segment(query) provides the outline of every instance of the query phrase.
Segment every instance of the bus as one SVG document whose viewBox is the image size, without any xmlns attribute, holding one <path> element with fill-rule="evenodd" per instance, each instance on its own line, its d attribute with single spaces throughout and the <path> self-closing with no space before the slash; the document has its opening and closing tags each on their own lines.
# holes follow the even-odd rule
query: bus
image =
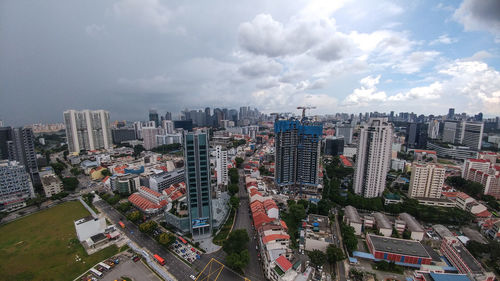
<svg viewBox="0 0 500 281">
<path fill-rule="evenodd" d="M 156 254 L 153 256 L 158 263 L 162 265 L 165 265 L 165 260 L 161 257 L 158 255 Z"/>
<path fill-rule="evenodd" d="M 125 224 L 121 221 L 119 221 L 119 225 L 123 228 L 125 228 Z"/>
</svg>

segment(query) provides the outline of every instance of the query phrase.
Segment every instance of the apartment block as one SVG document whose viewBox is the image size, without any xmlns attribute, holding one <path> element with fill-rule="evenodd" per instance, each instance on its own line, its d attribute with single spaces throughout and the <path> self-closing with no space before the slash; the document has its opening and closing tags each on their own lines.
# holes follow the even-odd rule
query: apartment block
<svg viewBox="0 0 500 281">
<path fill-rule="evenodd" d="M 412 169 L 411 173 L 410 184 L 408 193 L 409 197 L 416 198 L 440 198 L 443 184 L 445 179 L 445 168 L 439 165 L 429 163 L 417 162 L 412 163 Z"/>
<path fill-rule="evenodd" d="M 26 201 L 35 196 L 32 184 L 30 180 L 29 175 L 25 170 L 24 166 L 15 161 L 4 160 L 0 162 L 0 211 L 5 211 L 9 212 L 26 206 Z"/>
<path fill-rule="evenodd" d="M 68 143 L 68 148 L 70 152 L 78 153 L 83 150 L 90 151 L 100 149 L 107 149 L 112 147 L 112 137 L 109 118 L 109 111 L 97 110 L 93 111 L 89 110 L 78 111 L 74 110 L 66 110 L 63 115 L 66 128 L 66 135 Z"/>
</svg>

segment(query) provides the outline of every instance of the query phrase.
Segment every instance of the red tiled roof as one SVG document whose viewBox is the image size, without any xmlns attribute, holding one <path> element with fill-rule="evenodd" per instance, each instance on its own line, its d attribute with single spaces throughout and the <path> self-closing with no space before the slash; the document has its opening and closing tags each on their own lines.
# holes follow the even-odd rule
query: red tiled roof
<svg viewBox="0 0 500 281">
<path fill-rule="evenodd" d="M 183 196 L 183 193 L 181 191 L 177 191 L 172 195 L 171 194 L 170 199 L 173 201 Z"/>
<path fill-rule="evenodd" d="M 265 209 L 268 210 L 272 208 L 278 209 L 278 208 L 275 202 L 271 199 L 268 199 L 263 202 L 263 204 Z"/>
<path fill-rule="evenodd" d="M 169 195 L 175 191 L 177 189 L 173 186 L 170 186 L 170 187 L 164 190 L 164 192 L 168 195 Z"/>
<path fill-rule="evenodd" d="M 471 159 L 466 159 L 471 162 L 484 163 L 488 163 L 489 161 L 485 159 L 477 159 L 469 158 Z"/>
<path fill-rule="evenodd" d="M 428 150 L 414 150 L 415 153 L 424 153 L 424 152 L 428 154 L 436 154 L 436 151 Z"/>
<path fill-rule="evenodd" d="M 492 216 L 492 214 L 487 210 L 485 210 L 481 212 L 477 214 L 476 213 L 476 217 L 487 218 Z"/>
<path fill-rule="evenodd" d="M 453 198 L 457 197 L 458 192 L 442 192 L 442 195 L 446 197 Z"/>
<path fill-rule="evenodd" d="M 133 193 L 135 194 L 130 195 L 128 199 L 131 203 L 143 211 L 145 211 L 149 209 L 159 209 L 166 205 L 167 203 L 165 200 L 161 201 L 161 204 L 157 204 L 143 197 L 138 193 Z"/>
<path fill-rule="evenodd" d="M 151 189 L 144 186 L 141 186 L 140 189 L 141 190 L 146 192 L 156 197 L 160 197 L 163 195 Z"/>
<path fill-rule="evenodd" d="M 288 228 L 285 222 L 286 221 L 280 220 L 280 222 L 282 226 L 285 230 L 288 230 Z"/>
<path fill-rule="evenodd" d="M 282 270 L 285 272 L 287 272 L 292 266 L 292 265 L 288 259 L 287 260 L 285 256 L 279 256 L 276 260 L 276 262 L 281 269 Z"/>
<path fill-rule="evenodd" d="M 457 192 L 456 197 L 460 198 L 464 200 L 468 199 L 469 198 L 471 197 L 465 193 L 461 192 Z"/>
<path fill-rule="evenodd" d="M 274 220 L 270 218 L 263 212 L 258 212 L 253 214 L 253 219 L 254 225 L 258 230 L 264 223 L 268 223 Z"/>
<path fill-rule="evenodd" d="M 344 166 L 348 167 L 352 167 L 352 164 L 344 155 L 340 155 L 340 158 Z"/>
<path fill-rule="evenodd" d="M 274 241 L 280 239 L 290 239 L 290 236 L 285 234 L 272 234 L 270 235 L 264 236 L 262 239 L 263 243 L 266 244 L 269 242 Z"/>
<path fill-rule="evenodd" d="M 110 177 L 111 176 L 106 176 L 102 181 L 103 183 L 107 181 Z"/>
</svg>

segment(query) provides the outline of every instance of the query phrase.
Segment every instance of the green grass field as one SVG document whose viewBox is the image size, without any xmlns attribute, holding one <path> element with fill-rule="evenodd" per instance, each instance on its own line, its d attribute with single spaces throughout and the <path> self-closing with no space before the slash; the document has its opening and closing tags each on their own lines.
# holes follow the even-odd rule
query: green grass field
<svg viewBox="0 0 500 281">
<path fill-rule="evenodd" d="M 0 227 L 0 280 L 72 280 L 87 270 L 96 263 L 117 253 L 118 249 L 114 245 L 92 255 L 88 256 L 83 248 L 78 242 L 73 222 L 75 220 L 89 215 L 88 211 L 77 201 L 71 201 L 26 217 Z M 77 255 L 82 259 L 76 262 Z"/>
</svg>

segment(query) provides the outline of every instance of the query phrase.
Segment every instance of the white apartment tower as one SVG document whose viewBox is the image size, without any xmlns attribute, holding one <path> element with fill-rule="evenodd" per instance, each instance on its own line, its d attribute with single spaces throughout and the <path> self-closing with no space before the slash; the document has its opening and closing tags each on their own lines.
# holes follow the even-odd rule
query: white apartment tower
<svg viewBox="0 0 500 281">
<path fill-rule="evenodd" d="M 355 168 L 354 183 L 354 189 L 355 193 L 363 196 L 369 198 L 381 196 L 386 184 L 386 175 L 390 167 L 391 151 L 392 145 L 393 125 L 389 123 L 387 118 L 371 118 L 367 126 L 361 127 L 357 152 L 357 156 Z"/>
<path fill-rule="evenodd" d="M 82 150 L 86 150 L 107 149 L 112 147 L 112 138 L 109 119 L 109 112 L 104 110 L 84 110 L 80 111 L 72 110 L 68 110 L 63 113 L 66 129 L 66 133 L 68 144 L 68 148 L 70 152 L 79 152 Z"/>
<path fill-rule="evenodd" d="M 441 166 L 430 163 L 421 163 L 413 162 L 409 189 L 408 193 L 409 197 L 416 198 L 414 197 L 425 198 L 440 198 L 443 184 L 445 179 L 445 168 Z"/>
<path fill-rule="evenodd" d="M 439 136 L 439 121 L 437 120 L 432 120 L 429 122 L 428 131 L 428 137 L 431 139 L 437 139 Z"/>
<path fill-rule="evenodd" d="M 227 185 L 228 183 L 228 168 L 227 151 L 223 150 L 222 146 L 218 145 L 215 147 L 216 151 L 216 165 L 217 181 L 217 185 Z"/>
</svg>

